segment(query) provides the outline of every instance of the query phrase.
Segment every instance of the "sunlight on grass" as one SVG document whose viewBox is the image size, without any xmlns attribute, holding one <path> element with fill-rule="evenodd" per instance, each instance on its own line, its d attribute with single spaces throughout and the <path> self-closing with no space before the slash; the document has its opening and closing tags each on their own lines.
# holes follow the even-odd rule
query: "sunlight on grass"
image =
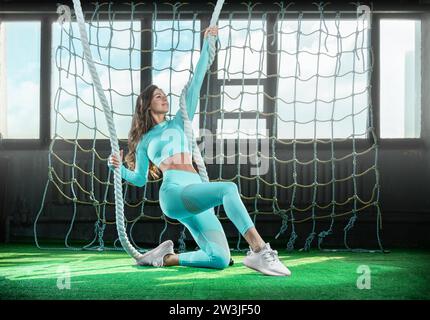
<svg viewBox="0 0 430 320">
<path fill-rule="evenodd" d="M 91 255 L 77 255 L 82 258 L 73 261 L 57 258 L 52 258 L 47 261 L 39 262 L 35 259 L 30 260 L 26 259 L 17 261 L 11 260 L 1 260 L 0 265 L 0 277 L 4 277 L 9 280 L 51 279 L 56 279 L 59 275 L 59 270 L 67 267 L 70 272 L 71 277 L 112 274 L 141 272 L 150 273 L 165 273 L 174 272 L 174 270 L 170 270 L 166 268 L 161 269 L 149 267 L 140 267 L 136 266 L 134 260 L 127 257 L 120 259 L 111 259 L 107 256 L 106 259 L 96 259 Z M 8 266 L 5 262 L 9 264 Z"/>
<path fill-rule="evenodd" d="M 320 263 L 329 261 L 334 260 L 338 260 L 345 259 L 345 257 L 336 256 L 330 257 L 332 256 L 327 256 L 323 257 L 312 257 L 296 259 L 286 260 L 281 260 L 289 267 L 293 267 L 301 265 L 316 263 Z"/>
<path fill-rule="evenodd" d="M 97 254 L 91 253 L 65 254 L 53 255 L 49 254 L 45 256 L 39 253 L 13 253 L 15 254 L 2 253 L 0 263 L 0 276 L 10 280 L 51 279 L 56 279 L 59 274 L 59 268 L 67 267 L 72 277 L 113 274 L 142 272 L 154 274 L 160 273 L 164 276 L 156 279 L 163 281 L 195 279 L 212 279 L 242 275 L 252 274 L 255 272 L 242 265 L 243 256 L 235 256 L 236 264 L 233 268 L 229 268 L 222 270 L 195 268 L 189 268 L 186 273 L 181 272 L 177 274 L 178 268 L 186 268 L 184 267 L 163 268 L 141 267 L 136 266 L 134 260 L 122 254 L 113 254 L 102 257 Z M 323 256 L 321 257 L 310 257 L 295 259 L 283 258 L 284 263 L 290 267 L 293 267 L 306 264 L 321 263 L 326 261 L 343 259 L 345 257 L 333 256 Z M 37 257 L 27 257 L 29 256 L 39 256 Z"/>
<path fill-rule="evenodd" d="M 254 275 L 255 271 L 248 268 L 243 265 L 244 255 L 232 255 L 235 262 L 235 266 L 220 270 L 203 268 L 175 267 L 164 268 L 142 267 L 136 266 L 134 259 L 131 258 L 122 253 L 90 253 L 89 252 L 72 254 L 68 253 L 58 254 L 46 253 L 0 253 L 0 277 L 10 280 L 57 279 L 61 271 L 65 266 L 69 271 L 72 278 L 87 276 L 101 275 L 128 274 L 145 273 L 151 281 L 167 282 L 169 283 L 159 285 L 187 284 L 186 280 L 203 280 L 228 278 L 239 276 Z M 292 268 L 307 265 L 338 261 L 346 259 L 344 256 L 332 256 L 328 255 L 297 258 L 293 258 L 289 255 L 281 255 L 280 258 L 288 267 Z"/>
<path fill-rule="evenodd" d="M 157 285 L 157 287 L 160 286 L 170 286 L 175 287 L 185 285 L 193 285 L 193 283 L 191 282 L 168 282 L 166 283 L 162 283 Z"/>
<path fill-rule="evenodd" d="M 25 253 L 7 252 L 1 252 L 0 255 L 0 261 L 3 261 L 3 257 L 13 257 L 30 256 L 39 256 L 42 254 L 38 253 Z"/>
</svg>

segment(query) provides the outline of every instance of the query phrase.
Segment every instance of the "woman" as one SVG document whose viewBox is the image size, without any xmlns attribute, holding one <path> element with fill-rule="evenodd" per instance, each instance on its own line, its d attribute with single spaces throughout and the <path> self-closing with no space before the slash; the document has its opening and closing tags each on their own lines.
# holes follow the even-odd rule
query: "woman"
<svg viewBox="0 0 430 320">
<path fill-rule="evenodd" d="M 201 250 L 177 254 L 173 250 L 173 242 L 169 240 L 143 255 L 137 264 L 159 266 L 172 266 L 176 265 L 222 269 L 228 267 L 230 260 L 230 251 L 224 231 L 212 208 L 222 204 L 227 215 L 249 244 L 251 249 L 244 259 L 244 264 L 248 267 L 268 275 L 279 276 L 287 276 L 292 273 L 279 261 L 276 250 L 272 250 L 269 244 L 264 242 L 258 233 L 240 197 L 236 184 L 232 182 L 203 182 L 192 165 L 191 152 L 184 131 L 184 123 L 179 109 L 173 120 L 166 120 L 165 115 L 170 109 L 164 91 L 154 85 L 150 85 L 138 96 L 128 141 L 129 152 L 125 158 L 128 169 L 122 164 L 123 151 L 120 151 L 120 159 L 114 155 L 109 156 L 109 168 L 120 167 L 122 178 L 139 187 L 145 186 L 149 172 L 154 179 L 159 179 L 160 169 L 163 174 L 163 182 L 159 192 L 160 207 L 167 217 L 180 221 L 189 230 Z M 186 94 L 186 106 L 189 117 L 192 122 L 198 100 L 201 86 L 208 67 L 209 51 L 208 36 L 218 36 L 218 27 L 211 27 L 205 30 L 202 50 L 194 75 Z"/>
</svg>

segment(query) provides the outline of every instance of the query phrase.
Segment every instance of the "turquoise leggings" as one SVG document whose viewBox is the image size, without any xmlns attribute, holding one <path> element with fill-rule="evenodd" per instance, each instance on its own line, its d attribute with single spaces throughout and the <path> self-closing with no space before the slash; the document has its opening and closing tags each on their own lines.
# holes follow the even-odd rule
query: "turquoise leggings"
<svg viewBox="0 0 430 320">
<path fill-rule="evenodd" d="M 159 194 L 160 206 L 163 212 L 167 217 L 179 220 L 190 232 L 200 249 L 201 250 L 179 254 L 179 265 L 185 266 L 202 267 L 222 269 L 228 266 L 230 261 L 230 251 L 224 231 L 220 222 L 216 216 L 213 207 L 217 206 L 222 204 L 227 215 L 243 236 L 254 225 L 239 195 L 237 185 L 233 182 L 202 182 L 198 173 L 182 170 L 171 169 L 163 173 L 163 182 Z"/>
</svg>

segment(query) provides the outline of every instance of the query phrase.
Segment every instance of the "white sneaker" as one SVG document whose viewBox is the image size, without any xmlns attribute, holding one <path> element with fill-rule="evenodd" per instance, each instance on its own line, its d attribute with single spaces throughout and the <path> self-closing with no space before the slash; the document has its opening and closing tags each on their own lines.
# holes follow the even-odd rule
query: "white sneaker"
<svg viewBox="0 0 430 320">
<path fill-rule="evenodd" d="M 252 269 L 260 272 L 267 275 L 276 276 L 290 276 L 291 274 L 290 270 L 280 261 L 278 257 L 278 253 L 276 250 L 272 250 L 269 243 L 266 243 L 263 249 L 262 248 L 259 252 L 255 252 L 251 250 L 247 252 L 247 256 L 243 260 L 244 265 Z"/>
<path fill-rule="evenodd" d="M 174 246 L 172 241 L 171 240 L 167 240 L 165 241 L 155 248 L 147 252 L 137 259 L 136 260 L 138 265 L 142 266 L 146 266 L 163 267 L 164 265 L 164 257 L 168 254 L 174 254 L 173 246 Z"/>
</svg>

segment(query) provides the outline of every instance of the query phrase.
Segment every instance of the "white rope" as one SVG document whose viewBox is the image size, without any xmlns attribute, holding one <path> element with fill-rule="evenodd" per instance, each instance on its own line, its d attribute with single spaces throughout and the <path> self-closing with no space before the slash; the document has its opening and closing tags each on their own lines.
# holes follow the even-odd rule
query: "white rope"
<svg viewBox="0 0 430 320">
<path fill-rule="evenodd" d="M 186 108 L 186 96 L 188 88 L 191 83 L 192 79 L 190 79 L 183 89 L 180 98 L 180 108 L 184 122 L 184 132 L 187 138 L 192 144 L 192 156 L 196 163 L 198 168 L 199 174 L 203 182 L 209 182 L 209 180 L 206 168 L 204 162 L 197 144 L 195 136 L 193 132 L 191 121 L 189 119 Z M 209 48 L 209 58 L 208 69 L 209 69 L 214 59 L 216 51 L 216 37 L 209 34 L 208 36 Z M 218 20 L 220 12 L 223 6 L 224 0 L 218 0 L 211 18 L 210 27 L 215 26 Z"/>
<path fill-rule="evenodd" d="M 109 105 L 103 90 L 101 84 L 97 71 L 94 64 L 85 27 L 85 22 L 80 2 L 79 0 L 73 0 L 75 12 L 79 28 L 80 36 L 86 61 L 98 96 L 102 105 L 108 127 L 112 151 L 119 157 L 119 147 L 118 140 L 112 114 L 110 110 Z M 119 239 L 123 247 L 128 254 L 137 260 L 143 255 L 137 251 L 130 242 L 127 236 L 124 221 L 124 208 L 122 186 L 122 181 L 120 169 L 115 167 L 114 174 L 114 186 L 116 222 Z"/>
<path fill-rule="evenodd" d="M 94 64 L 85 27 L 85 23 L 80 0 L 73 0 L 74 7 L 85 57 L 97 94 L 102 105 L 105 117 L 108 127 L 112 152 L 119 157 L 119 147 L 118 140 L 112 114 L 107 100 L 103 90 L 101 84 L 97 71 Z M 133 246 L 128 239 L 124 222 L 124 208 L 122 186 L 122 181 L 120 169 L 115 167 L 114 174 L 114 186 L 116 222 L 119 239 L 126 252 L 135 259 L 138 260 L 143 256 Z M 184 121 L 185 134 L 189 140 L 193 142 L 193 147 L 192 155 L 196 160 L 199 169 L 200 175 L 204 181 L 209 181 L 204 163 L 198 148 L 193 148 L 196 144 L 195 138 L 192 131 L 192 127 L 185 108 L 186 104 L 185 98 L 187 89 L 191 81 L 185 86 L 181 96 L 180 105 Z M 215 25 L 220 13 L 224 0 L 218 0 L 213 13 L 211 21 L 211 26 Z M 215 37 L 209 36 L 210 53 L 209 60 L 211 65 L 215 55 Z"/>
</svg>

